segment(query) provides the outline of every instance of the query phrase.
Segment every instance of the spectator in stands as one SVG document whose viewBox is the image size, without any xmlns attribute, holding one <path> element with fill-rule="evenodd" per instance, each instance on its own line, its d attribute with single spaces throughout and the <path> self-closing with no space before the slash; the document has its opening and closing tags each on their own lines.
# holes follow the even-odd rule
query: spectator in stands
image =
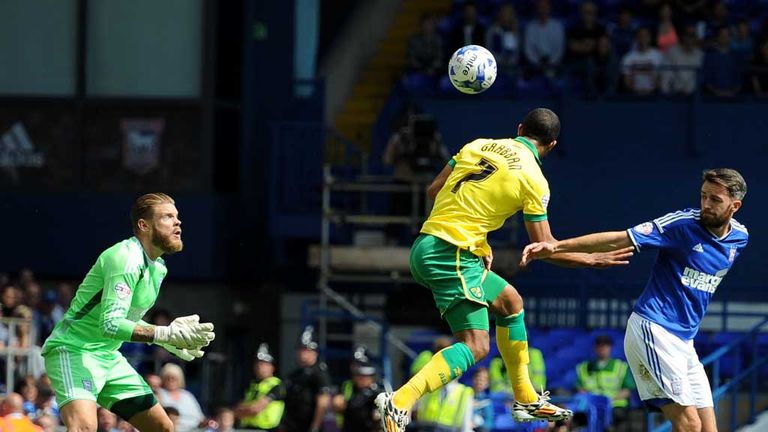
<svg viewBox="0 0 768 432">
<path fill-rule="evenodd" d="M 473 431 L 478 432 L 490 432 L 494 426 L 494 412 L 493 403 L 490 396 L 489 375 L 488 370 L 484 367 L 478 367 L 475 372 L 472 379 L 472 388 L 474 392 L 473 417 Z"/>
<path fill-rule="evenodd" d="M 159 391 L 162 387 L 162 378 L 158 375 L 150 373 L 144 375 L 144 379 L 149 386 L 157 398 Z"/>
<path fill-rule="evenodd" d="M 634 43 L 637 27 L 634 21 L 631 8 L 624 6 L 619 11 L 617 21 L 608 27 L 608 32 L 616 54 L 620 59 L 632 49 Z"/>
<path fill-rule="evenodd" d="M 596 53 L 598 39 L 605 34 L 605 29 L 598 21 L 598 9 L 596 4 L 591 1 L 586 1 L 581 4 L 580 13 L 580 20 L 570 28 L 567 35 L 568 45 L 568 53 L 571 61 L 581 63 L 593 59 Z"/>
<path fill-rule="evenodd" d="M 22 268 L 19 272 L 18 279 L 18 283 L 21 288 L 26 289 L 27 285 L 32 283 L 36 283 L 36 279 L 33 271 L 29 268 Z"/>
<path fill-rule="evenodd" d="M 740 19 L 735 28 L 734 35 L 731 45 L 732 49 L 736 54 L 740 55 L 745 63 L 751 61 L 754 51 L 754 42 L 751 33 L 751 27 L 750 22 L 746 19 Z"/>
<path fill-rule="evenodd" d="M 6 398 L 2 403 L 2 430 L 16 432 L 39 432 L 43 429 L 34 424 L 24 412 L 23 406 L 24 402 L 22 396 L 17 393 L 9 393 Z"/>
<path fill-rule="evenodd" d="M 754 93 L 760 97 L 768 97 L 768 39 L 760 45 L 752 64 L 752 68 L 751 81 Z"/>
<path fill-rule="evenodd" d="M 39 391 L 38 390 L 38 385 L 34 377 L 29 375 L 20 380 L 16 385 L 15 388 L 24 399 L 23 406 L 25 414 L 34 419 L 37 415 L 36 403 L 38 398 Z"/>
<path fill-rule="evenodd" d="M 407 124 L 391 135 L 383 154 L 382 159 L 385 166 L 393 166 L 393 179 L 396 184 L 411 186 L 417 183 L 419 192 L 424 189 L 423 185 L 430 181 L 434 172 L 444 165 L 450 156 L 437 129 L 437 124 L 432 116 L 426 115 L 413 114 L 408 117 Z M 392 192 L 391 197 L 391 206 L 390 214 L 397 216 L 410 216 L 414 214 L 418 217 L 423 217 L 423 198 L 419 199 L 416 210 L 413 206 L 413 192 Z M 385 229 L 388 241 L 396 244 L 401 235 L 403 226 L 399 224 L 390 224 Z M 411 229 L 415 230 L 419 221 L 413 221 Z"/>
<path fill-rule="evenodd" d="M 39 284 L 33 280 L 31 280 L 22 285 L 20 284 L 23 288 L 22 299 L 22 303 L 28 307 L 32 315 L 32 323 L 34 330 L 33 332 L 36 336 L 36 340 L 31 340 L 30 343 L 36 346 L 41 346 L 45 339 L 41 338 L 42 325 L 42 314 L 41 310 L 42 302 L 42 290 Z"/>
<path fill-rule="evenodd" d="M 492 392 L 505 392 L 513 395 L 511 381 L 508 376 L 505 365 L 501 357 L 494 357 L 491 361 L 489 367 L 489 372 L 490 388 Z M 535 389 L 541 389 L 546 388 L 547 379 L 546 378 L 546 368 L 542 352 L 537 348 L 529 346 L 529 362 L 528 367 L 530 380 Z"/>
<path fill-rule="evenodd" d="M 209 422 L 206 432 L 230 432 L 233 430 L 235 422 L 235 416 L 232 409 L 225 407 L 219 407 L 216 411 L 213 421 Z"/>
<path fill-rule="evenodd" d="M 519 61 L 521 46 L 521 42 L 518 25 L 517 14 L 512 4 L 504 4 L 499 9 L 495 23 L 487 30 L 485 45 L 493 54 L 496 60 L 498 69 L 498 73 L 512 79 L 516 78 L 519 72 Z"/>
<path fill-rule="evenodd" d="M 180 414 L 179 410 L 175 407 L 171 406 L 163 406 L 163 408 L 166 412 L 167 415 L 174 425 L 174 430 L 178 430 L 179 425 L 180 421 Z"/>
<path fill-rule="evenodd" d="M 630 392 L 636 388 L 627 363 L 619 359 L 612 358 L 613 341 L 609 336 L 601 335 L 596 338 L 594 343 L 595 359 L 579 363 L 576 368 L 577 372 L 577 382 L 576 386 L 578 391 L 591 393 L 606 396 L 612 400 L 613 414 L 613 427 L 620 427 L 627 422 Z"/>
<path fill-rule="evenodd" d="M 38 416 L 47 414 L 52 415 L 58 418 L 59 416 L 59 411 L 57 403 L 55 399 L 55 394 L 49 383 L 38 382 L 38 394 L 35 406 L 36 411 Z"/>
<path fill-rule="evenodd" d="M 659 7 L 658 20 L 656 31 L 656 44 L 659 50 L 662 54 L 666 54 L 670 49 L 678 44 L 678 36 L 673 19 L 673 11 L 671 5 L 668 3 L 664 3 Z"/>
<path fill-rule="evenodd" d="M 525 56 L 534 73 L 542 73 L 551 78 L 555 75 L 560 65 L 564 52 L 564 28 L 560 21 L 551 17 L 551 6 L 549 0 L 536 0 L 536 18 L 527 24 L 525 31 L 524 46 Z"/>
<path fill-rule="evenodd" d="M 729 11 L 725 1 L 716 1 L 713 6 L 711 15 L 709 19 L 698 23 L 698 27 L 699 37 L 704 40 L 706 47 L 716 47 L 718 44 L 719 35 L 721 27 L 730 29 L 731 25 Z"/>
<path fill-rule="evenodd" d="M 194 395 L 185 389 L 185 378 L 182 369 L 177 364 L 169 363 L 162 367 L 160 374 L 162 381 L 162 387 L 159 391 L 159 402 L 164 407 L 175 407 L 179 412 L 180 417 L 176 430 L 180 432 L 190 431 L 196 429 L 205 417 L 197 400 Z"/>
<path fill-rule="evenodd" d="M 440 336 L 435 339 L 431 349 L 420 352 L 413 361 L 410 368 L 410 375 L 413 376 L 425 365 L 431 360 L 434 354 L 452 345 L 453 343 L 453 338 L 449 336 Z"/>
<path fill-rule="evenodd" d="M 55 291 L 46 290 L 43 295 L 39 310 L 39 335 L 38 340 L 42 342 L 46 340 L 53 330 L 55 326 L 63 317 L 63 313 L 60 315 L 56 309 L 61 307 L 57 304 L 58 297 Z"/>
<path fill-rule="evenodd" d="M 731 39 L 729 27 L 721 27 L 717 34 L 717 43 L 716 47 L 708 51 L 704 58 L 702 73 L 702 79 L 704 86 L 708 93 L 720 97 L 732 97 L 738 95 L 742 85 L 742 75 L 743 67 L 742 58 L 731 49 Z"/>
<path fill-rule="evenodd" d="M 651 46 L 651 35 L 648 28 L 643 27 L 638 30 L 636 36 L 636 44 L 634 48 L 623 57 L 621 64 L 622 69 L 624 86 L 629 92 L 640 95 L 647 95 L 655 92 L 658 84 L 658 68 L 661 64 L 663 60 L 661 53 L 656 49 Z"/>
<path fill-rule="evenodd" d="M 572 75 L 581 79 L 586 83 L 593 83 L 595 76 L 595 63 L 599 38 L 605 34 L 605 28 L 597 22 L 598 12 L 597 5 L 589 0 L 581 4 L 580 15 L 580 20 L 570 28 L 567 35 L 569 64 L 572 68 Z"/>
<path fill-rule="evenodd" d="M 34 310 L 39 309 L 42 299 L 42 290 L 39 284 L 33 280 L 24 284 L 20 284 L 23 288 L 23 303 L 29 307 Z"/>
<path fill-rule="evenodd" d="M 591 76 L 591 81 L 588 88 L 591 95 L 600 94 L 610 96 L 615 95 L 618 85 L 618 79 L 620 75 L 620 70 L 619 61 L 614 50 L 610 39 L 606 34 L 598 39 L 597 49 L 594 64 L 594 71 Z"/>
<path fill-rule="evenodd" d="M 478 18 L 477 8 L 474 1 L 466 0 L 463 5 L 461 22 L 454 29 L 450 36 L 448 48 L 448 55 L 452 54 L 457 49 L 469 44 L 482 45 L 485 41 L 485 34 L 486 30 Z"/>
<path fill-rule="evenodd" d="M 57 286 L 58 302 L 61 309 L 61 313 L 62 317 L 66 311 L 69 307 L 72 300 L 74 296 L 74 287 L 69 283 L 61 283 Z"/>
<path fill-rule="evenodd" d="M 436 19 L 434 15 L 427 13 L 421 16 L 421 31 L 409 38 L 407 52 L 407 59 L 409 72 L 414 72 L 427 74 L 433 76 L 444 71 L 445 67 L 443 60 L 443 42 L 441 37 L 436 30 Z"/>
<path fill-rule="evenodd" d="M 235 408 L 235 415 L 240 421 L 240 427 L 269 430 L 275 428 L 279 425 L 284 409 L 284 401 L 270 401 L 266 395 L 282 382 L 275 374 L 275 359 L 270 352 L 267 344 L 261 343 L 253 360 L 253 368 L 254 378 L 246 391 L 244 400 Z"/>
<path fill-rule="evenodd" d="M 52 388 L 52 386 L 50 378 L 46 373 L 44 373 L 39 376 L 37 381 L 38 383 L 41 387 L 45 387 Z"/>
<path fill-rule="evenodd" d="M 118 416 L 110 411 L 100 406 L 97 411 L 97 432 L 118 432 L 117 426 L 118 422 Z"/>
<path fill-rule="evenodd" d="M 57 417 L 49 414 L 45 414 L 38 417 L 33 422 L 40 427 L 43 432 L 56 432 L 59 425 L 59 421 Z"/>
<path fill-rule="evenodd" d="M 16 285 L 11 284 L 4 286 L 0 300 L 2 303 L 2 317 L 19 318 L 26 320 L 33 320 L 32 312 L 30 308 L 21 303 L 22 299 L 22 292 Z M 18 324 L 16 332 L 16 346 L 21 347 L 29 347 L 31 342 L 30 337 L 30 333 L 31 329 L 29 324 Z"/>
<path fill-rule="evenodd" d="M 664 67 L 661 78 L 661 89 L 663 94 L 677 94 L 690 95 L 696 90 L 698 79 L 698 75 L 703 63 L 704 55 L 703 51 L 699 48 L 696 30 L 693 25 L 689 25 L 684 29 L 682 34 L 681 43 L 671 48 L 664 57 Z"/>
</svg>

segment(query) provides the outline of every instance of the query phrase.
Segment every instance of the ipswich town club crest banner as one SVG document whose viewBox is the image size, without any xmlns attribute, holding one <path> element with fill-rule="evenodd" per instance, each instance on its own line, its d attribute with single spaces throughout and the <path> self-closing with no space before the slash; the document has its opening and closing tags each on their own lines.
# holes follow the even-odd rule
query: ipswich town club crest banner
<svg viewBox="0 0 768 432">
<path fill-rule="evenodd" d="M 158 167 L 160 160 L 160 155 L 161 137 L 165 123 L 163 119 L 125 119 L 121 121 L 121 127 L 123 134 L 123 166 L 127 169 L 139 175 L 144 175 L 154 170 Z"/>
</svg>

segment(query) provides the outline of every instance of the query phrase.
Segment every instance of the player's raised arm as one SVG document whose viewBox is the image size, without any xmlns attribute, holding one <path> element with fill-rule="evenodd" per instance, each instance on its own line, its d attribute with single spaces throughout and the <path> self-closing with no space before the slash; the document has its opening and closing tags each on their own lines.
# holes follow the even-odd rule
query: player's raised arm
<svg viewBox="0 0 768 432">
<path fill-rule="evenodd" d="M 569 240 L 557 241 L 553 236 L 547 220 L 537 221 L 531 221 L 525 220 L 525 226 L 532 243 L 525 248 L 521 261 L 521 265 L 525 265 L 533 259 L 543 259 L 553 264 L 568 267 L 596 267 L 600 268 L 628 264 L 628 260 L 632 255 L 633 249 L 631 241 L 626 231 L 594 234 Z M 597 236 L 587 240 L 587 246 L 580 244 L 583 238 Z"/>
</svg>

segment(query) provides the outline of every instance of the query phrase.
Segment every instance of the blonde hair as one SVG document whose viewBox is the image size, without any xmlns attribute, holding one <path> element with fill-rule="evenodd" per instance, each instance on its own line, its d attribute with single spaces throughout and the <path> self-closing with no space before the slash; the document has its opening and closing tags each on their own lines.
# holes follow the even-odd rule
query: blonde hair
<svg viewBox="0 0 768 432">
<path fill-rule="evenodd" d="M 175 201 L 169 195 L 159 192 L 145 194 L 137 198 L 132 207 L 130 213 L 131 222 L 134 233 L 138 232 L 138 228 L 137 224 L 140 219 L 148 219 L 152 217 L 154 207 L 163 204 L 175 204 Z"/>
<path fill-rule="evenodd" d="M 181 367 L 173 363 L 167 363 L 161 368 L 160 373 L 161 378 L 165 379 L 165 377 L 170 376 L 176 376 L 178 379 L 180 388 L 185 388 L 185 378 L 184 373 Z"/>
</svg>

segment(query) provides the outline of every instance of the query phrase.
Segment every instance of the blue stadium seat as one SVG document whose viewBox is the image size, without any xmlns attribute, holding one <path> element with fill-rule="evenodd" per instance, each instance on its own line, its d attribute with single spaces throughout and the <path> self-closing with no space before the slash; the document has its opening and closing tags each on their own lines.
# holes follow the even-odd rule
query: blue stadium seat
<svg viewBox="0 0 768 432">
<path fill-rule="evenodd" d="M 411 95 L 419 97 L 425 97 L 434 96 L 437 92 L 437 83 L 435 78 L 427 74 L 416 72 L 411 72 L 403 75 L 402 82 L 403 86 Z"/>
<path fill-rule="evenodd" d="M 548 380 L 547 387 L 550 389 L 563 389 L 570 390 L 574 389 L 577 381 L 576 363 L 573 363 L 569 369 L 566 369 L 562 372 L 555 376 L 550 380 Z"/>
</svg>

